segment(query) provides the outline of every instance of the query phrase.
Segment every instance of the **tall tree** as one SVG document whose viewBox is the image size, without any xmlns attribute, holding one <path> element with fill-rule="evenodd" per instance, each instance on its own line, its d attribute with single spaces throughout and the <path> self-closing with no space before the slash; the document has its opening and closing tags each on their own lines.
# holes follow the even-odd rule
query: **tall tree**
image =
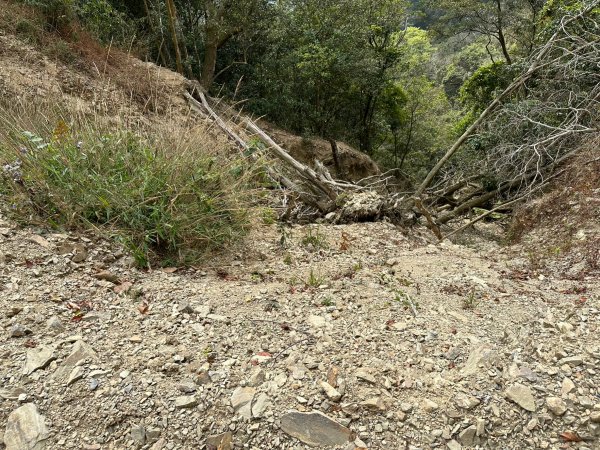
<svg viewBox="0 0 600 450">
<path fill-rule="evenodd" d="M 433 26 L 439 33 L 446 36 L 457 35 L 465 33 L 487 37 L 488 46 L 495 42 L 498 46 L 507 64 L 511 64 L 513 60 L 511 53 L 511 44 L 517 44 L 523 48 L 530 48 L 533 41 L 531 33 L 535 33 L 535 26 L 544 1 L 540 0 L 426 0 L 428 7 L 439 12 L 440 18 Z M 490 58 L 495 62 L 491 51 Z M 525 34 L 524 29 L 531 30 Z"/>
</svg>

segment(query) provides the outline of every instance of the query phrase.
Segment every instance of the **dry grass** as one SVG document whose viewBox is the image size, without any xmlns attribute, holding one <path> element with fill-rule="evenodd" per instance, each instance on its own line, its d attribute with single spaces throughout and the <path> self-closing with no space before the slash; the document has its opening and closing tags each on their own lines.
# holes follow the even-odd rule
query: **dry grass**
<svg viewBox="0 0 600 450">
<path fill-rule="evenodd" d="M 27 224 L 37 221 L 59 228 L 77 229 L 90 227 L 111 235 L 127 246 L 141 266 L 153 264 L 194 264 L 206 256 L 207 252 L 224 248 L 244 235 L 249 225 L 247 209 L 251 198 L 253 171 L 241 159 L 228 157 L 206 133 L 191 130 L 183 134 L 166 134 L 157 130 L 140 135 L 139 130 L 112 126 L 108 127 L 102 117 L 90 118 L 70 115 L 68 111 L 52 109 L 43 116 L 24 105 L 0 110 L 0 192 L 13 218 Z"/>
</svg>

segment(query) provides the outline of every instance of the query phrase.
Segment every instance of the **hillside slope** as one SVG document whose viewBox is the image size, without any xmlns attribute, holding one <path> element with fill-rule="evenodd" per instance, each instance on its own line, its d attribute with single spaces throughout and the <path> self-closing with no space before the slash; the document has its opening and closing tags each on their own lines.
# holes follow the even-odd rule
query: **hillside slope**
<svg viewBox="0 0 600 450">
<path fill-rule="evenodd" d="M 521 244 L 508 249 L 474 234 L 468 245 L 432 244 L 429 232 L 402 230 L 387 223 L 298 226 L 257 225 L 243 243 L 193 269 L 139 270 L 119 245 L 95 234 L 62 233 L 41 228 L 20 227 L 0 214 L 0 447 L 6 450 L 45 449 L 153 449 L 301 449 L 310 448 L 371 449 L 595 449 L 600 447 L 600 279 L 587 271 L 571 279 L 522 269 L 531 263 Z M 81 114 L 129 124 L 141 133 L 147 127 L 165 127 L 172 132 L 195 130 L 216 146 L 232 149 L 218 132 L 205 125 L 190 129 L 195 120 L 180 94 L 188 87 L 183 77 L 115 52 L 107 53 L 92 42 L 61 50 L 68 63 L 16 35 L 16 21 L 7 21 L 0 36 L 0 99 L 4 104 L 16 101 L 39 105 L 40 115 L 58 98 Z"/>
</svg>

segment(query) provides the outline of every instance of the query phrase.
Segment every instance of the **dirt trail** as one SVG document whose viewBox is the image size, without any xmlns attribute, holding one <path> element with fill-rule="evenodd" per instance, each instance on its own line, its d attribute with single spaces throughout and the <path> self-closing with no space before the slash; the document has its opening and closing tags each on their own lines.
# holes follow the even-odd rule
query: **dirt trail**
<svg viewBox="0 0 600 450">
<path fill-rule="evenodd" d="M 283 237 L 275 226 L 259 228 L 247 244 L 197 270 L 144 272 L 129 267 L 129 258 L 113 244 L 88 236 L 42 234 L 1 221 L 0 232 L 0 425 L 8 450 L 30 447 L 12 443 L 21 438 L 44 442 L 47 449 L 208 448 L 290 449 L 339 447 L 379 449 L 482 448 L 600 449 L 600 281 L 592 279 L 572 281 L 541 277 L 528 280 L 520 269 L 525 262 L 506 255 L 504 249 L 482 240 L 468 247 L 449 244 L 434 246 L 421 237 L 408 237 L 388 223 L 293 228 Z M 33 436 L 20 436 L 15 424 L 26 423 Z"/>
</svg>

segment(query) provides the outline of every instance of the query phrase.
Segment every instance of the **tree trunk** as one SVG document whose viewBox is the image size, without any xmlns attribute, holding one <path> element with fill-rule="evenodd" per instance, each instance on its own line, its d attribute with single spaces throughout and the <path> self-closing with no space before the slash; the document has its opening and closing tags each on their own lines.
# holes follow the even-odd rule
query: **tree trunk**
<svg viewBox="0 0 600 450">
<path fill-rule="evenodd" d="M 335 139 L 333 138 L 328 138 L 328 140 L 331 146 L 332 153 L 334 164 L 335 169 L 339 178 L 343 178 L 344 175 L 341 166 L 339 158 L 339 153 L 337 143 Z"/>
<path fill-rule="evenodd" d="M 183 75 L 183 68 L 177 34 L 176 20 L 176 11 L 175 6 L 173 0 L 166 0 L 167 9 L 173 44 L 175 51 L 177 72 Z"/>
<path fill-rule="evenodd" d="M 498 34 L 497 38 L 500 44 L 503 54 L 508 65 L 512 65 L 512 61 L 508 52 L 506 40 L 504 35 L 502 17 L 502 6 L 500 0 L 496 0 L 497 12 L 497 28 Z"/>
<path fill-rule="evenodd" d="M 505 39 L 504 34 L 501 28 L 499 28 L 499 31 L 498 38 L 502 51 L 503 54 L 508 65 L 512 65 L 512 61 L 507 49 L 507 45 Z"/>
<path fill-rule="evenodd" d="M 216 67 L 217 53 L 218 49 L 216 44 L 212 42 L 208 42 L 205 48 L 204 57 L 202 65 L 201 83 L 208 92 L 212 84 Z"/>
<path fill-rule="evenodd" d="M 156 31 L 152 19 L 149 5 L 147 0 L 143 0 L 144 8 L 147 18 L 149 28 L 154 35 Z M 168 67 L 168 63 L 164 53 L 164 49 L 161 41 L 161 44 L 158 49 L 160 59 L 164 67 Z"/>
</svg>

